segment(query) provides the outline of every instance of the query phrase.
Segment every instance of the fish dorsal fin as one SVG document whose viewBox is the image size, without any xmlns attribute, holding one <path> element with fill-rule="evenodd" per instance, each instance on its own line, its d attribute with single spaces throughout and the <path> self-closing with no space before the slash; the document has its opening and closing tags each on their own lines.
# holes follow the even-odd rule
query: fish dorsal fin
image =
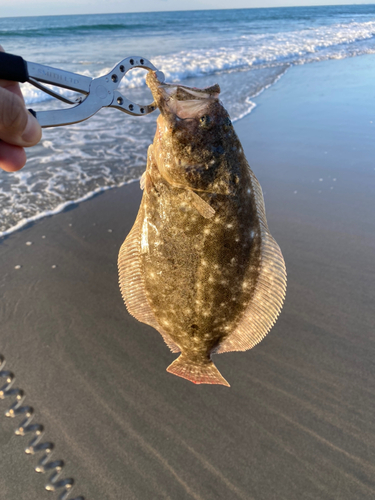
<svg viewBox="0 0 375 500">
<path fill-rule="evenodd" d="M 269 232 L 266 219 L 262 190 L 259 183 L 250 169 L 251 181 L 255 196 L 261 231 L 261 267 L 254 294 L 234 331 L 216 348 L 215 353 L 220 353 L 234 351 L 245 351 L 252 348 L 264 338 L 274 324 L 280 312 L 284 301 L 286 290 L 286 270 L 284 260 L 280 248 Z"/>
<path fill-rule="evenodd" d="M 213 217 L 215 213 L 215 210 L 205 201 L 197 194 L 193 191 L 188 189 L 187 191 L 186 189 L 186 195 L 188 200 L 194 207 L 203 217 L 208 219 Z"/>
<path fill-rule="evenodd" d="M 180 352 L 180 348 L 176 345 L 167 333 L 160 326 L 149 304 L 146 294 L 141 260 L 140 255 L 140 243 L 144 206 L 143 199 L 135 222 L 132 229 L 122 245 L 120 249 L 118 259 L 119 283 L 122 296 L 129 313 L 141 322 L 145 323 L 155 328 L 162 336 L 165 342 L 172 352 Z"/>
</svg>

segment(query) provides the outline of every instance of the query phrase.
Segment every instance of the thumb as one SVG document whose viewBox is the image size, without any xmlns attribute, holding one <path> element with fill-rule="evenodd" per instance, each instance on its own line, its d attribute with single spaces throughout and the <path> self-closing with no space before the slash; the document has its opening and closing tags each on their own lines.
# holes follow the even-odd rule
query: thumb
<svg viewBox="0 0 375 500">
<path fill-rule="evenodd" d="M 21 97 L 10 91 L 4 88 L 0 87 L 0 139 L 10 144 L 25 147 L 35 145 L 41 138 L 42 133 L 40 125 L 34 116 L 27 110 Z"/>
</svg>

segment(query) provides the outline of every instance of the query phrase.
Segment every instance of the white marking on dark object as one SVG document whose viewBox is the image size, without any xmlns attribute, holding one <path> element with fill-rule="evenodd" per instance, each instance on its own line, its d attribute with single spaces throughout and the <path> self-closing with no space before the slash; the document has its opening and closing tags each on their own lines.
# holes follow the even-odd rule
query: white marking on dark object
<svg viewBox="0 0 375 500">
<path fill-rule="evenodd" d="M 121 293 L 130 314 L 159 331 L 169 348 L 180 356 L 167 368 L 168 372 L 198 384 L 203 383 L 229 385 L 212 362 L 211 355 L 231 351 L 247 351 L 261 341 L 275 323 L 283 304 L 286 288 L 286 271 L 281 251 L 269 231 L 266 219 L 262 190 L 247 162 L 235 132 L 225 133 L 223 125 L 229 116 L 218 99 L 219 85 L 202 90 L 160 83 L 153 72 L 149 72 L 146 81 L 160 110 L 154 142 L 148 151 L 147 176 L 153 189 L 144 189 L 141 205 L 133 228 L 120 249 L 118 262 Z M 205 168 L 212 164 L 216 168 Z"/>
</svg>

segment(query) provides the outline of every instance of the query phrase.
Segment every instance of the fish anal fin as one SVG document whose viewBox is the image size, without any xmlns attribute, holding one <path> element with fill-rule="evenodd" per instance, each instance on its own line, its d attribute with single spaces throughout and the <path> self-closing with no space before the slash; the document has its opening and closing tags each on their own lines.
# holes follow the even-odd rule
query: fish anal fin
<svg viewBox="0 0 375 500">
<path fill-rule="evenodd" d="M 187 190 L 187 196 L 189 201 L 194 207 L 203 217 L 208 219 L 213 217 L 215 214 L 215 210 L 205 201 L 197 194 L 193 191 L 189 190 Z"/>
<path fill-rule="evenodd" d="M 136 220 L 131 231 L 120 248 L 118 259 L 119 283 L 122 296 L 129 313 L 141 322 L 145 323 L 155 328 L 162 336 L 165 342 L 172 352 L 180 352 L 180 348 L 176 345 L 168 334 L 163 329 L 159 324 L 151 307 L 147 298 L 140 255 L 140 242 L 142 223 L 143 204 L 142 203 Z"/>
<path fill-rule="evenodd" d="M 211 360 L 200 363 L 195 363 L 182 354 L 167 368 L 167 372 L 171 373 L 182 378 L 184 378 L 196 384 L 217 384 L 230 387 L 229 383 L 224 379 L 215 365 Z"/>
</svg>

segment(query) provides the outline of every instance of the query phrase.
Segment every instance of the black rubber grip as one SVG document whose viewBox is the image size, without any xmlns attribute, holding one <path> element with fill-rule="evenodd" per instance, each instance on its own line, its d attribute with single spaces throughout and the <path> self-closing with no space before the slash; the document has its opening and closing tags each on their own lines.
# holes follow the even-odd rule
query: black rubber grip
<svg viewBox="0 0 375 500">
<path fill-rule="evenodd" d="M 27 64 L 22 57 L 6 53 L 0 52 L 0 79 L 2 79 L 19 82 L 26 82 L 29 77 L 27 68 Z"/>
</svg>

